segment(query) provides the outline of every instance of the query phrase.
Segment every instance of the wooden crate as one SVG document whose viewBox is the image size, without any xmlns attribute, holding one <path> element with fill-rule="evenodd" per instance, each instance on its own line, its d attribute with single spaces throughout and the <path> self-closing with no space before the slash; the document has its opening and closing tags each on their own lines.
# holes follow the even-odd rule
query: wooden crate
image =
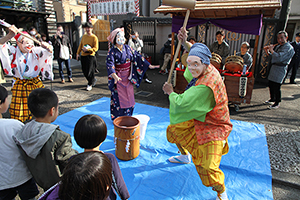
<svg viewBox="0 0 300 200">
<path fill-rule="evenodd" d="M 228 101 L 229 101 L 235 104 L 245 103 L 249 104 L 251 100 L 253 88 L 254 86 L 254 79 L 253 77 L 249 77 L 247 81 L 247 89 L 246 96 L 244 97 L 240 97 L 239 94 L 239 85 L 240 77 L 230 76 L 224 76 L 224 80 L 227 92 L 228 97 Z"/>
</svg>

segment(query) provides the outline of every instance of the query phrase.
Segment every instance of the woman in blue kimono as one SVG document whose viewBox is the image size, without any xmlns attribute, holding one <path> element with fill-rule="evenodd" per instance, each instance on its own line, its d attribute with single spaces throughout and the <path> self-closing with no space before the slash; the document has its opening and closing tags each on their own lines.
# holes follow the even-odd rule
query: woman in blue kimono
<svg viewBox="0 0 300 200">
<path fill-rule="evenodd" d="M 152 65 L 146 60 L 136 51 L 131 48 L 125 44 L 124 28 L 118 28 L 111 32 L 111 33 L 107 39 L 114 45 L 109 52 L 106 59 L 106 63 L 108 74 L 108 85 L 111 92 L 111 100 L 110 105 L 111 119 L 113 120 L 120 116 L 131 116 L 133 113 L 135 102 L 134 95 L 134 91 L 133 84 L 138 88 L 145 73 L 148 68 L 152 69 L 159 68 L 159 65 L 155 66 Z"/>
</svg>

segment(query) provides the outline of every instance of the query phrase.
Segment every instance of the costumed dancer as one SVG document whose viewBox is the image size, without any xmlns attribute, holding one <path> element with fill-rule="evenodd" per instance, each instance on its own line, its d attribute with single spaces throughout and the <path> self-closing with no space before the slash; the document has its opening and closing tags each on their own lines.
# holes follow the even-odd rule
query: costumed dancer
<svg viewBox="0 0 300 200">
<path fill-rule="evenodd" d="M 149 69 L 159 68 L 159 66 L 150 65 L 150 63 L 146 60 L 136 51 L 131 48 L 125 44 L 124 28 L 117 28 L 111 32 L 107 39 L 113 44 L 113 46 L 107 55 L 106 61 L 106 65 L 108 73 L 108 85 L 111 92 L 111 100 L 110 105 L 111 119 L 113 120 L 120 116 L 131 116 L 133 113 L 135 102 L 134 95 L 134 91 L 133 84 L 138 88 L 148 67 Z"/>
<path fill-rule="evenodd" d="M 2 62 L 4 71 L 8 76 L 13 76 L 14 81 L 12 89 L 12 98 L 10 108 L 9 110 L 11 118 L 19 120 L 23 122 L 32 118 L 31 112 L 29 110 L 27 104 L 27 99 L 31 91 L 37 88 L 43 88 L 44 86 L 40 79 L 39 74 L 41 73 L 42 78 L 53 80 L 52 66 L 53 56 L 52 52 L 53 48 L 51 45 L 46 42 L 41 42 L 41 47 L 35 47 L 33 41 L 22 35 L 18 33 L 20 31 L 13 25 L 8 28 L 9 32 L 6 36 L 0 38 L 0 58 Z M 16 40 L 18 46 L 12 46 L 7 43 L 13 36 Z M 24 34 L 29 35 L 27 32 L 21 32 Z"/>
<path fill-rule="evenodd" d="M 181 94 L 175 93 L 171 84 L 166 82 L 163 87 L 164 92 L 169 95 L 170 107 L 170 124 L 167 129 L 167 138 L 169 142 L 176 144 L 182 155 L 170 157 L 169 161 L 175 163 L 190 163 L 191 160 L 190 155 L 192 156 L 193 162 L 204 186 L 211 187 L 217 192 L 217 199 L 228 200 L 224 182 L 224 174 L 219 167 L 221 161 L 221 157 L 227 153 L 229 149 L 227 139 L 232 129 L 232 125 L 230 121 L 228 102 L 225 85 L 218 71 L 210 63 L 211 53 L 207 46 L 201 43 L 196 43 L 190 48 L 187 60 L 188 67 L 184 74 L 185 78 L 189 83 L 185 92 Z M 183 44 L 185 44 L 187 34 L 185 29 L 181 28 L 178 38 L 184 41 Z"/>
</svg>

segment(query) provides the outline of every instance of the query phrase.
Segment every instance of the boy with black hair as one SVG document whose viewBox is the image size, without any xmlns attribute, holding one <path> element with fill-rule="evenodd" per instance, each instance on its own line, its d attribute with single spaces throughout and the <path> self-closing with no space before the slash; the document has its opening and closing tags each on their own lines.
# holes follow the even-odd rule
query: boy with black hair
<svg viewBox="0 0 300 200">
<path fill-rule="evenodd" d="M 58 125 L 50 124 L 55 121 L 58 115 L 58 97 L 53 91 L 43 88 L 32 90 L 28 98 L 28 106 L 35 119 L 28 123 L 15 135 L 13 137 L 21 152 L 30 171 L 38 185 L 42 187 L 45 191 L 48 189 L 59 181 L 63 170 L 69 159 L 69 158 L 78 153 L 72 148 L 72 144 L 70 135 L 60 130 Z"/>
<path fill-rule="evenodd" d="M 94 151 L 99 151 L 100 146 L 106 138 L 107 134 L 107 128 L 105 123 L 103 119 L 97 115 L 85 115 L 78 120 L 75 126 L 74 131 L 74 136 L 75 140 L 80 147 L 83 148 L 85 152 Z M 116 200 L 117 198 L 116 192 L 122 200 L 128 199 L 130 196 L 123 178 L 122 173 L 118 164 L 117 160 L 113 154 L 109 153 L 104 153 L 109 159 L 111 163 L 112 167 L 112 173 L 113 177 L 112 188 L 110 191 L 109 197 L 105 200 Z"/>
</svg>

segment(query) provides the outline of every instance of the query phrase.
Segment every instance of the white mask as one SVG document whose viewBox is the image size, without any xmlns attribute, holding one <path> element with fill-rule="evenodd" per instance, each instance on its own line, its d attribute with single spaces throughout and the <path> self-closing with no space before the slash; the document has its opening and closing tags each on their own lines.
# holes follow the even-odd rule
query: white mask
<svg viewBox="0 0 300 200">
<path fill-rule="evenodd" d="M 116 43 L 120 45 L 126 44 L 125 43 L 125 39 L 124 32 L 120 31 L 119 33 L 118 31 L 116 38 Z"/>
<path fill-rule="evenodd" d="M 21 41 L 23 42 L 18 44 L 20 45 L 18 45 L 20 49 L 22 52 L 26 52 L 27 53 L 31 51 L 31 50 L 34 46 L 34 45 L 33 41 L 27 38 L 25 38 Z"/>
<path fill-rule="evenodd" d="M 169 41 L 172 41 L 172 38 L 168 38 Z"/>
<path fill-rule="evenodd" d="M 31 36 L 32 35 L 36 35 L 36 32 L 34 31 L 30 31 Z"/>
</svg>

